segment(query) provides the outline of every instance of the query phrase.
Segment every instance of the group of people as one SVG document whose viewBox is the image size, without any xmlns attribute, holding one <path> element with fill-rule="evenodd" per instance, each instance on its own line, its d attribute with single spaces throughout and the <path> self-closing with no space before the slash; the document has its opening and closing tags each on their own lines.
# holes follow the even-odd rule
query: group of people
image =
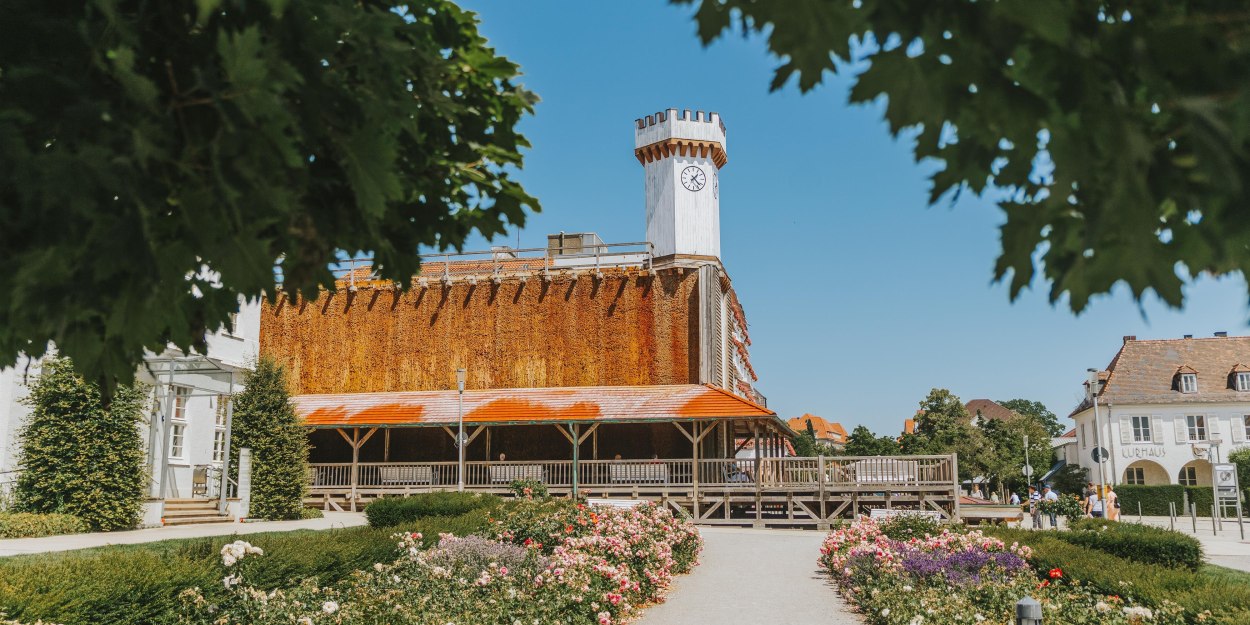
<svg viewBox="0 0 1250 625">
<path fill-rule="evenodd" d="M 1088 518 L 1103 518 L 1114 521 L 1119 519 L 1120 503 L 1112 485 L 1107 483 L 1101 496 L 1097 487 L 1090 481 L 1082 492 L 1081 503 L 1084 516 Z M 1039 491 L 1037 486 L 1032 485 L 1028 487 L 1027 509 L 1032 520 L 1032 528 L 1043 529 L 1043 516 L 1047 517 L 1051 529 L 1057 528 L 1057 513 L 1053 507 L 1044 512 L 1042 502 L 1047 501 L 1058 501 L 1059 495 L 1047 482 Z M 1013 491 L 1009 499 L 1010 505 L 1023 505 L 1019 496 Z"/>
</svg>

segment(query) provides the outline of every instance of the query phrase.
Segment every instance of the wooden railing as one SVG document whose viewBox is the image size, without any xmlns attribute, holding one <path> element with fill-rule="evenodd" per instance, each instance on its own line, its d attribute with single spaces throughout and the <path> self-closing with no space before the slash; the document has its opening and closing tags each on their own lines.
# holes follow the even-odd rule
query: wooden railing
<svg viewBox="0 0 1250 625">
<path fill-rule="evenodd" d="M 849 457 L 714 459 L 583 460 L 577 463 L 577 483 L 584 488 L 624 486 L 663 486 L 737 488 L 845 488 L 954 486 L 956 467 L 952 456 L 901 456 L 897 457 Z M 312 490 L 353 488 L 411 490 L 443 490 L 457 485 L 458 470 L 456 462 L 390 463 L 319 463 L 309 465 L 309 479 Z M 465 487 L 479 489 L 504 488 L 517 479 L 534 479 L 553 487 L 572 487 L 574 478 L 574 463 L 570 460 L 539 461 L 465 462 Z"/>
</svg>

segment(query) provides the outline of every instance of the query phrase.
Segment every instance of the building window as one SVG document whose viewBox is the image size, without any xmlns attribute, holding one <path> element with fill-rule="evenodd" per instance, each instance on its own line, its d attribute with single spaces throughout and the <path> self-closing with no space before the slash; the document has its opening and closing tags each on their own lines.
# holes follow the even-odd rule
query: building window
<svg viewBox="0 0 1250 625">
<path fill-rule="evenodd" d="M 169 455 L 171 459 L 185 460 L 185 444 L 187 420 L 187 406 L 191 391 L 190 387 L 174 386 L 174 395 L 173 410 L 170 423 L 170 448 Z"/>
<path fill-rule="evenodd" d="M 224 460 L 225 452 L 226 430 L 226 396 L 220 394 L 217 398 L 217 407 L 215 417 L 215 424 L 213 444 L 212 462 L 221 464 Z"/>
<path fill-rule="evenodd" d="M 1207 428 L 1204 415 L 1190 415 L 1186 416 L 1189 441 L 1203 441 L 1207 440 Z"/>
<path fill-rule="evenodd" d="M 1086 431 L 1086 424 L 1082 423 L 1080 432 L 1081 446 L 1083 449 L 1088 447 L 1088 441 Z"/>
<path fill-rule="evenodd" d="M 1131 467 L 1125 470 L 1125 483 L 1131 485 L 1145 485 L 1144 468 L 1138 467 Z"/>
<path fill-rule="evenodd" d="M 237 335 L 238 323 L 238 312 L 233 313 L 228 313 L 228 322 L 226 328 L 226 334 L 233 336 Z"/>
<path fill-rule="evenodd" d="M 1191 466 L 1186 466 L 1181 469 L 1178 476 L 1178 483 L 1185 486 L 1196 486 L 1198 482 L 1197 481 L 1196 468 Z"/>
<path fill-rule="evenodd" d="M 1153 442 L 1150 417 L 1148 416 L 1132 416 L 1132 428 L 1133 442 Z"/>
<path fill-rule="evenodd" d="M 1238 372 L 1236 375 L 1236 390 L 1241 391 L 1250 391 L 1250 372 Z"/>
<path fill-rule="evenodd" d="M 1246 440 L 1250 440 L 1250 415 L 1243 416 L 1245 436 Z"/>
<path fill-rule="evenodd" d="M 1180 375 L 1180 391 L 1184 393 L 1193 393 L 1197 392 L 1197 383 L 1196 374 L 1192 373 L 1184 373 Z"/>
</svg>

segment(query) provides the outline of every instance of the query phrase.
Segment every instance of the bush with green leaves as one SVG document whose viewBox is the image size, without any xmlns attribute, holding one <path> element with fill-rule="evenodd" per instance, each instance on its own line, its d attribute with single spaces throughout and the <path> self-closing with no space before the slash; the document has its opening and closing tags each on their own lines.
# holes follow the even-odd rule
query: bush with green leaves
<svg viewBox="0 0 1250 625">
<path fill-rule="evenodd" d="M 1203 550 L 1200 542 L 1193 537 L 1179 532 L 1133 523 L 1118 522 L 1101 519 L 1081 519 L 1070 523 L 1070 532 L 1062 532 L 1057 535 L 1069 543 L 1094 549 L 1134 561 L 1172 567 L 1183 567 L 1196 570 L 1203 564 Z"/>
<path fill-rule="evenodd" d="M 501 500 L 495 495 L 464 492 L 447 491 L 404 496 L 383 497 L 369 504 L 364 510 L 370 526 L 380 528 L 395 526 L 427 517 L 456 516 L 475 510 L 496 507 Z"/>
<path fill-rule="evenodd" d="M 0 613 L 27 623 L 38 620 L 65 625 L 171 625 L 179 623 L 183 607 L 177 596 L 187 588 L 198 587 L 213 601 L 226 596 L 220 574 L 222 537 L 171 540 L 135 545 L 120 545 L 74 551 L 0 558 Z M 487 511 L 480 510 L 456 517 L 432 517 L 389 528 L 358 527 L 313 531 L 300 530 L 247 535 L 249 541 L 264 546 L 266 557 L 253 564 L 249 579 L 255 586 L 268 590 L 287 587 L 295 580 L 314 578 L 317 584 L 328 586 L 344 581 L 357 571 L 394 559 L 396 544 L 393 535 L 397 532 L 422 532 L 432 544 L 443 531 L 463 536 L 490 529 Z"/>
<path fill-rule="evenodd" d="M 81 533 L 89 530 L 88 525 L 82 520 L 75 516 L 67 514 L 49 513 L 45 514 L 33 513 L 8 512 L 0 514 L 0 538 L 26 538 Z"/>
<path fill-rule="evenodd" d="M 74 372 L 72 363 L 63 357 L 44 360 L 41 372 L 24 401 L 33 410 L 21 431 L 20 474 L 16 483 L 14 508 L 17 512 L 70 514 L 82 520 L 92 530 L 108 531 L 133 528 L 139 522 L 147 476 L 139 426 L 147 396 L 142 388 L 123 386 L 117 388 L 109 405 L 104 405 L 98 386 L 87 382 Z"/>
<path fill-rule="evenodd" d="M 944 528 L 959 532 L 966 530 L 963 525 L 957 525 L 943 526 L 935 519 L 930 516 L 900 512 L 877 524 L 877 526 L 884 535 L 893 540 L 906 541 L 915 538 L 923 538 L 927 536 L 938 536 Z"/>
<path fill-rule="evenodd" d="M 252 468 L 249 516 L 273 520 L 301 519 L 304 498 L 308 489 L 307 471 L 309 448 L 307 433 L 291 405 L 284 367 L 271 358 L 264 356 L 244 378 L 245 390 L 234 397 L 230 474 L 237 480 L 239 449 L 251 448 Z"/>
<path fill-rule="evenodd" d="M 1144 516 L 1168 516 L 1172 509 L 1169 504 L 1174 504 L 1174 509 L 1177 516 L 1188 516 L 1190 512 L 1184 507 L 1187 502 L 1194 504 L 1197 516 L 1210 517 L 1213 500 L 1213 488 L 1208 486 L 1160 485 L 1125 485 L 1116 485 L 1115 489 L 1123 514 L 1136 514 L 1140 508 Z"/>
<path fill-rule="evenodd" d="M 1043 532 L 995 527 L 986 529 L 986 533 L 1008 542 L 1016 542 L 1033 548 L 1029 561 L 1039 570 L 1061 569 L 1066 579 L 1078 581 L 1101 592 L 1160 606 L 1166 601 L 1175 602 L 1184 608 L 1187 622 L 1209 625 L 1244 625 L 1250 622 L 1250 586 L 1240 581 L 1185 568 L 1171 568 L 1131 560 L 1067 542 L 1058 536 L 1063 532 Z"/>
<path fill-rule="evenodd" d="M 548 490 L 546 484 L 540 480 L 534 479 L 519 479 L 511 482 L 509 486 L 510 491 L 517 497 L 536 498 L 542 499 L 548 497 Z"/>
</svg>

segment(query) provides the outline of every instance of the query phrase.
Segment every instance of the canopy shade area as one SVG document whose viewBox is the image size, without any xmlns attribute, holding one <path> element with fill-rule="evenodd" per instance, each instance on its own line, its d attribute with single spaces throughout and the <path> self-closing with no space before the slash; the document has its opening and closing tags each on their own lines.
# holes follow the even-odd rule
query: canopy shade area
<svg viewBox="0 0 1250 625">
<path fill-rule="evenodd" d="M 500 389 L 464 391 L 463 416 L 466 425 L 528 425 L 574 423 L 631 423 L 720 420 L 768 420 L 788 434 L 794 434 L 771 410 L 722 389 L 708 385 L 627 386 Z M 292 402 L 307 426 L 314 428 L 386 428 L 455 425 L 460 416 L 458 391 L 403 392 L 303 395 L 293 397 Z"/>
</svg>

